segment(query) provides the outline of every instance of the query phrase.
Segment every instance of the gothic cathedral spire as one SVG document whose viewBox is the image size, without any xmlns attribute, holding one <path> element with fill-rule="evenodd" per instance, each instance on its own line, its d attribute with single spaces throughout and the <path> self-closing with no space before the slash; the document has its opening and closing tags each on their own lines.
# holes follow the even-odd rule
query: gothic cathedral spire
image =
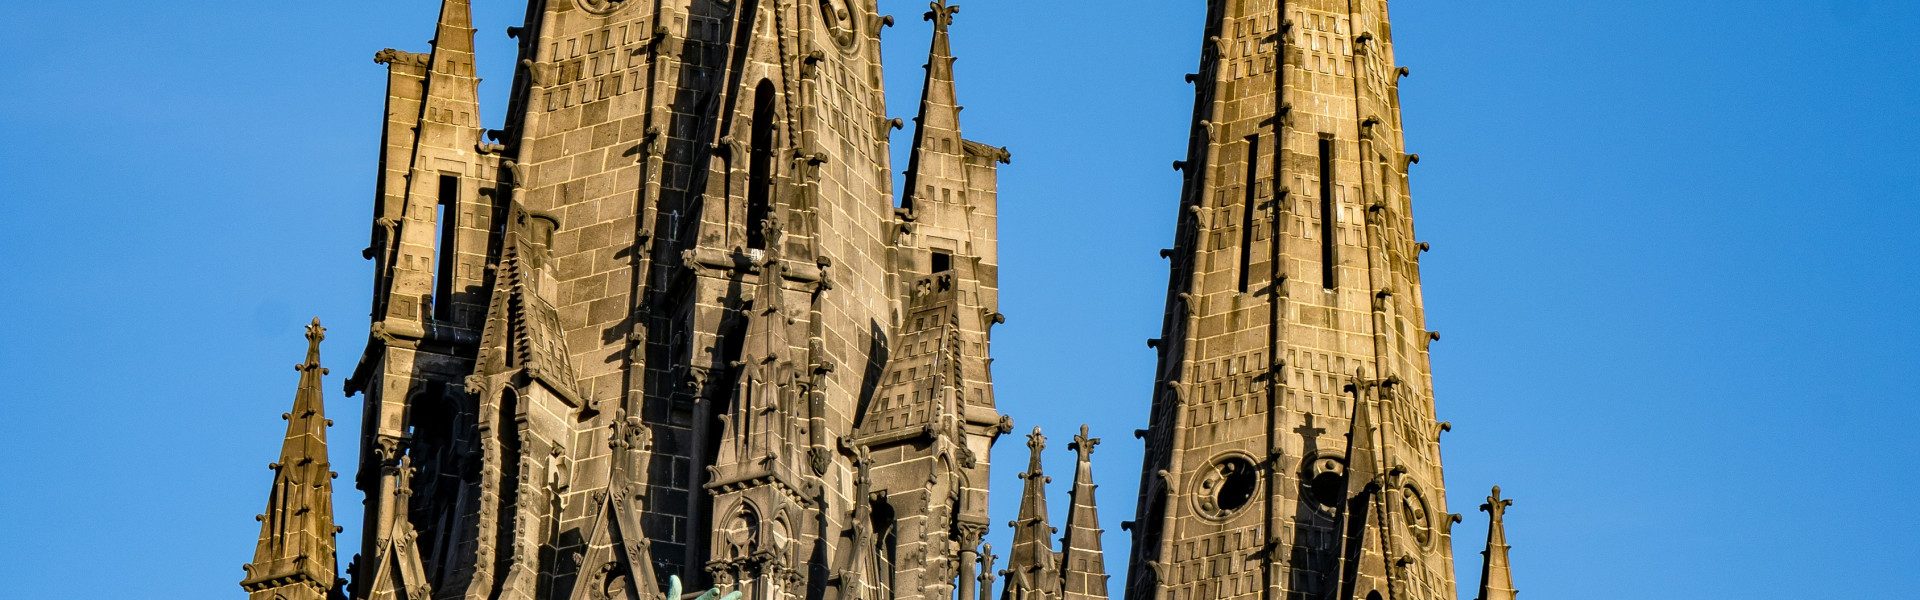
<svg viewBox="0 0 1920 600">
<path fill-rule="evenodd" d="M 320 365 L 319 347 L 325 332 L 317 318 L 307 328 L 308 347 L 305 360 L 294 368 L 301 374 L 292 410 L 284 416 L 288 423 L 279 460 L 270 466 L 275 474 L 265 514 L 260 515 L 261 531 L 253 562 L 245 566 L 247 577 L 240 583 L 252 600 L 329 600 L 339 597 L 335 536 L 337 529 L 333 519 L 332 484 L 333 475 L 328 458 L 326 430 L 332 423 L 325 416 L 321 381 L 327 370 Z"/>
<path fill-rule="evenodd" d="M 346 391 L 365 397 L 356 486 L 366 499 L 361 552 L 350 576 L 355 600 L 420 600 L 434 596 L 638 600 L 685 583 L 762 600 L 993 599 L 995 555 L 985 547 L 992 447 L 1013 425 L 995 406 L 990 350 L 998 305 L 997 172 L 1009 151 L 962 137 L 951 30 L 958 7 L 934 0 L 925 16 L 934 29 L 903 189 L 893 189 L 890 133 L 879 38 L 892 21 L 871 1 L 570 0 L 529 2 L 515 38 L 514 77 L 501 130 L 480 125 L 471 0 L 441 0 L 431 53 L 379 51 L 389 82 L 367 259 L 372 260 L 372 330 Z M 1364 580 L 1388 600 L 1435 600 L 1452 596 L 1451 558 L 1438 448 L 1412 224 L 1385 0 L 1212 1 L 1197 83 L 1192 149 L 1176 165 L 1185 175 L 1147 447 L 1128 590 L 1132 599 L 1332 597 L 1342 582 Z M 318 324 L 248 588 L 316 600 L 335 590 L 328 488 L 319 408 Z M 1038 428 L 1029 437 L 1030 460 L 1000 597 L 1006 600 L 1092 600 L 1106 593 L 1090 463 L 1096 441 L 1082 428 L 1063 550 L 1053 551 Z M 1356 372 L 1361 395 L 1337 391 Z"/>
<path fill-rule="evenodd" d="M 662 583 L 726 589 L 760 600 L 918 598 L 981 593 L 991 447 L 1012 426 L 993 406 L 989 330 L 1003 319 L 997 311 L 996 165 L 1009 159 L 1006 150 L 960 138 L 949 31 L 954 8 L 940 0 L 929 16 L 936 31 L 910 177 L 917 196 L 897 210 L 879 36 L 892 23 L 871 0 L 768 2 L 593 0 L 527 3 L 524 21 L 506 30 L 518 49 L 501 129 L 482 128 L 471 0 L 437 0 L 432 52 L 379 51 L 388 81 L 368 257 L 372 262 L 372 330 L 346 391 L 365 397 L 356 487 L 367 498 L 360 552 L 350 571 L 355 600 L 417 600 L 437 595 L 496 598 L 656 598 Z"/>
<path fill-rule="evenodd" d="M 1446 508 L 1421 288 L 1420 243 L 1415 241 L 1399 105 L 1399 81 L 1386 0 L 1244 0 L 1209 2 L 1197 69 L 1185 78 L 1195 86 L 1190 147 L 1173 165 L 1184 179 L 1177 207 L 1163 332 L 1152 345 L 1159 350 L 1127 594 L 1131 600 L 1189 597 L 1225 600 L 1302 597 L 1342 600 L 1439 600 L 1455 594 Z M 1246 567 L 1224 573 L 1211 566 L 1223 563 Z"/>
</svg>

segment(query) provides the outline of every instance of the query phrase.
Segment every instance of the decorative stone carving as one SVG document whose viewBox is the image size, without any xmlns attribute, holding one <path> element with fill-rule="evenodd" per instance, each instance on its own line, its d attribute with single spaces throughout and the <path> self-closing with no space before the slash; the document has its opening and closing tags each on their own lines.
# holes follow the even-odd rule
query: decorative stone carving
<svg viewBox="0 0 1920 600">
<path fill-rule="evenodd" d="M 1402 489 L 1400 496 L 1401 502 L 1401 511 L 1403 522 L 1411 537 L 1423 548 L 1430 547 L 1435 538 L 1434 533 L 1436 525 L 1433 520 L 1431 511 L 1425 497 L 1416 486 L 1408 485 Z"/>
<path fill-rule="evenodd" d="M 857 19 L 845 0 L 819 0 L 818 5 L 820 17 L 831 37 L 843 51 L 851 51 L 857 49 L 859 29 Z"/>
<path fill-rule="evenodd" d="M 626 6 L 630 2 L 627 0 L 574 0 L 576 5 L 583 10 L 589 13 L 603 16 L 611 14 Z"/>
<path fill-rule="evenodd" d="M 749 556 L 757 549 L 760 532 L 760 519 L 755 509 L 750 504 L 742 503 L 736 509 L 733 515 L 722 526 L 719 537 L 724 546 L 724 557 L 730 559 L 741 559 Z"/>
<path fill-rule="evenodd" d="M 1215 520 L 1226 520 L 1236 515 L 1250 504 L 1260 486 L 1260 476 L 1252 458 L 1240 453 L 1228 453 L 1215 458 L 1199 475 L 1193 485 L 1192 494 L 1196 510 L 1201 516 Z"/>
</svg>

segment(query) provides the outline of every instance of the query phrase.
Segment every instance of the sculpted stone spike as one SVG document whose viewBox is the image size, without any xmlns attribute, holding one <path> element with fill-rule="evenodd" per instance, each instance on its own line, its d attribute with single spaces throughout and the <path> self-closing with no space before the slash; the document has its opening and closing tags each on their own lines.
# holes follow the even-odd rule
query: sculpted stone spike
<svg viewBox="0 0 1920 600">
<path fill-rule="evenodd" d="M 268 466 L 275 474 L 265 512 L 255 519 L 262 524 L 253 561 L 243 567 L 247 575 L 240 584 L 251 600 L 326 600 L 339 590 L 335 571 L 337 558 L 332 505 L 332 472 L 329 467 L 326 432 L 329 421 L 325 418 L 321 379 L 328 371 L 320 363 L 320 346 L 325 337 L 325 329 L 316 317 L 304 328 L 307 345 L 306 358 L 295 368 L 300 374 L 292 410 L 282 415 L 287 423 L 279 460 Z"/>
<path fill-rule="evenodd" d="M 1067 531 L 1062 540 L 1062 598 L 1069 600 L 1104 600 L 1107 596 L 1107 579 L 1095 493 L 1097 486 L 1093 483 L 1091 469 L 1091 454 L 1101 440 L 1090 436 L 1088 426 L 1083 424 L 1069 447 L 1076 453 L 1076 467 L 1070 497 L 1070 508 L 1065 527 Z"/>
</svg>

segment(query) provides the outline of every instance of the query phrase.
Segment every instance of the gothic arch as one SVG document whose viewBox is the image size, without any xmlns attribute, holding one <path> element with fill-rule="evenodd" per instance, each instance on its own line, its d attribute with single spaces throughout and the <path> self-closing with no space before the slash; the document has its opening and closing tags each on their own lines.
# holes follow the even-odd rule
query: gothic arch
<svg viewBox="0 0 1920 600">
<path fill-rule="evenodd" d="M 750 119 L 746 220 L 746 248 L 764 250 L 766 246 L 765 233 L 762 222 L 771 217 L 776 175 L 776 152 L 778 132 L 778 94 L 771 80 L 762 78 L 755 88 Z"/>
<path fill-rule="evenodd" d="M 728 518 L 723 521 L 721 526 L 715 533 L 718 549 L 724 550 L 726 559 L 740 559 L 749 556 L 758 548 L 762 519 L 758 509 L 750 501 L 740 500 L 728 513 Z"/>
</svg>

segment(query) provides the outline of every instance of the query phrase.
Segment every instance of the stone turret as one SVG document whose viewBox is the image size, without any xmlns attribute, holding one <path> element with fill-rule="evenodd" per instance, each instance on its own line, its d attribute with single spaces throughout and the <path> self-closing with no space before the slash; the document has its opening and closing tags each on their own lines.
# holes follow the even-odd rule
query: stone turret
<svg viewBox="0 0 1920 600">
<path fill-rule="evenodd" d="M 488 409 L 468 403 L 479 341 L 489 313 L 490 292 L 507 211 L 506 195 L 499 185 L 501 147 L 483 142 L 471 1 L 442 0 L 428 54 L 387 48 L 375 54 L 374 61 L 387 67 L 387 87 L 370 244 L 362 254 L 372 262 L 373 286 L 369 342 L 346 384 L 347 395 L 362 394 L 364 405 L 355 487 L 367 496 L 359 559 L 351 574 L 355 597 L 420 597 L 434 579 L 444 587 L 462 588 L 478 570 L 491 569 L 492 536 L 503 527 L 438 528 L 434 524 L 494 513 L 500 490 L 487 489 L 483 508 L 474 504 L 488 484 L 475 485 L 473 458 L 481 452 L 478 420 Z M 497 433 L 508 428 L 484 426 Z"/>
<path fill-rule="evenodd" d="M 994 163 L 968 150 L 981 145 L 961 139 L 949 31 L 958 8 L 939 0 L 923 15 L 933 29 L 904 191 L 893 215 L 895 300 L 900 311 L 891 326 L 878 391 L 856 415 L 853 445 L 870 451 L 873 491 L 880 506 L 875 530 L 897 532 L 895 577 L 874 580 L 872 589 L 907 594 L 975 596 L 980 590 L 980 545 L 990 523 L 986 502 L 991 446 L 1007 429 L 995 406 L 988 350 L 991 326 L 998 321 Z"/>
<path fill-rule="evenodd" d="M 334 475 L 328 458 L 327 431 L 332 422 L 325 416 L 321 381 L 327 370 L 321 366 L 319 348 L 326 332 L 317 318 L 307 328 L 308 347 L 305 360 L 294 368 L 301 374 L 292 410 L 284 416 L 288 423 L 279 460 L 270 465 L 275 474 L 265 514 L 260 515 L 261 532 L 253 561 L 244 567 L 248 575 L 240 584 L 252 600 L 328 600 L 340 597 L 335 536 L 338 530 L 333 520 L 332 483 Z"/>
</svg>

